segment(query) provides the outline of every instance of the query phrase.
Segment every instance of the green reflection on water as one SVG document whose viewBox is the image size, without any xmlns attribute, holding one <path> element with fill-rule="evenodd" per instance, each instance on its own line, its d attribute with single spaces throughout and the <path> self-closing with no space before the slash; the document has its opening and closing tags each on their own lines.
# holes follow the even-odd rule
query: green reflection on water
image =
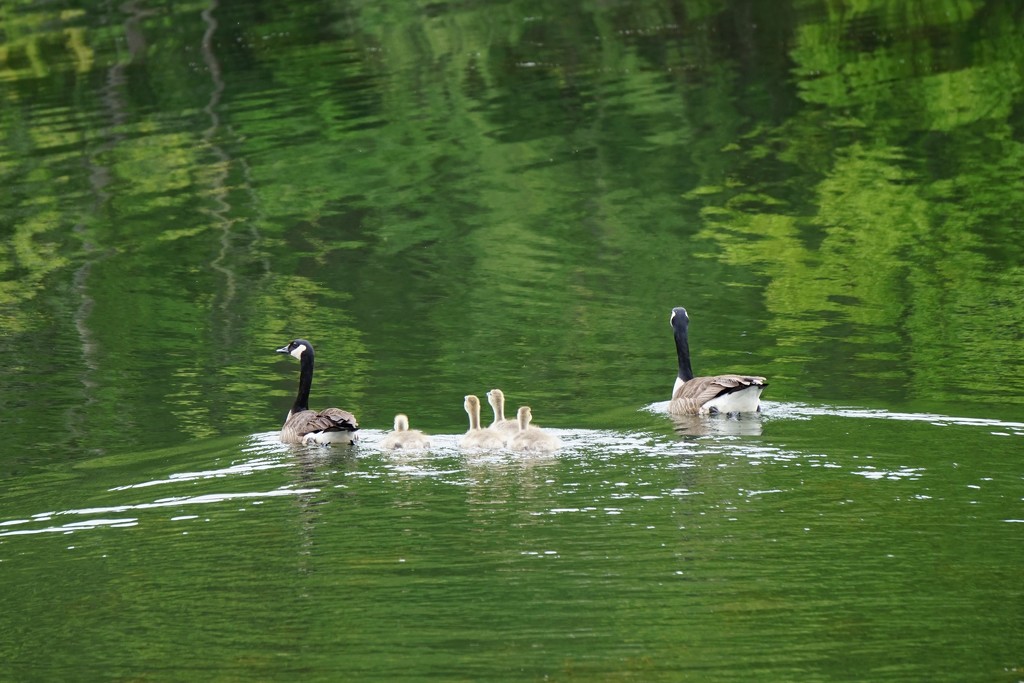
<svg viewBox="0 0 1024 683">
<path fill-rule="evenodd" d="M 1020 16 L 1009 3 L 937 2 L 905 9 L 886 2 L 725 5 L 717 2 L 534 5 L 188 3 L 166 8 L 140 2 L 75 9 L 16 2 L 1 18 L 0 292 L 2 416 L 0 533 L 49 523 L 33 515 L 98 508 L 133 521 L 0 537 L 6 657 L 18 678 L 64 677 L 80 669 L 178 679 L 218 669 L 224 678 L 463 678 L 824 679 L 1019 678 L 1018 580 L 1019 429 L 979 423 L 940 426 L 835 413 L 834 404 L 1019 421 L 1024 304 L 1019 231 L 1022 191 Z M 396 463 L 369 451 L 250 453 L 238 438 L 277 429 L 291 401 L 297 372 L 272 350 L 300 335 L 319 350 L 313 405 L 351 408 L 372 437 L 401 410 L 427 431 L 451 435 L 463 428 L 462 395 L 500 387 L 554 428 L 603 430 L 629 447 L 589 442 L 550 462 L 472 462 L 446 450 L 424 462 Z M 689 307 L 697 372 L 748 371 L 770 376 L 764 423 L 679 427 L 642 406 L 666 399 L 676 369 L 666 315 L 675 304 Z M 801 400 L 827 409 L 805 420 L 791 408 Z"/>
</svg>

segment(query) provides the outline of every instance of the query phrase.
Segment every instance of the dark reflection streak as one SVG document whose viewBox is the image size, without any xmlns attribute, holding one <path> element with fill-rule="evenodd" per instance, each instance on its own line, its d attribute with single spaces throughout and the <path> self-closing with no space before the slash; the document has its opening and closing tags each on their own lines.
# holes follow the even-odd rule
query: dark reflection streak
<svg viewBox="0 0 1024 683">
<path fill-rule="evenodd" d="M 230 311 L 237 294 L 237 275 L 226 263 L 231 252 L 232 233 L 235 219 L 229 217 L 232 207 L 229 201 L 227 181 L 233 159 L 215 140 L 222 127 L 218 111 L 225 88 L 223 73 L 214 51 L 214 39 L 219 25 L 214 13 L 219 6 L 218 0 L 211 0 L 209 6 L 200 13 L 206 27 L 201 44 L 201 52 L 213 86 L 208 103 L 203 109 L 209 118 L 210 126 L 202 133 L 202 138 L 216 159 L 216 166 L 211 181 L 214 208 L 209 212 L 220 227 L 220 248 L 216 257 L 210 264 L 212 269 L 222 274 L 225 280 L 224 294 L 218 308 L 222 311 Z M 297 498 L 301 512 L 300 555 L 307 559 L 312 554 L 313 532 L 318 516 L 315 507 L 322 502 L 317 494 L 301 494 Z M 299 479 L 305 487 L 315 487 L 319 489 L 322 484 L 316 461 L 300 457 L 298 463 L 300 470 Z M 230 348 L 232 323 L 229 315 L 217 315 L 216 322 L 223 324 L 221 341 L 223 348 Z M 248 166 L 242 160 L 240 164 L 247 187 L 251 188 Z M 250 231 L 254 242 L 260 237 L 254 225 Z M 304 573 L 311 571 L 305 561 L 299 570 Z M 269 263 L 265 261 L 265 272 L 269 273 Z"/>
<path fill-rule="evenodd" d="M 310 490 L 316 492 L 297 494 L 295 498 L 298 511 L 300 564 L 296 567 L 300 574 L 311 574 L 314 570 L 312 559 L 315 544 L 314 531 L 322 516 L 320 506 L 329 504 L 324 492 L 330 488 L 328 476 L 329 468 L 342 464 L 338 469 L 351 470 L 354 459 L 353 447 L 344 446 L 336 448 L 304 447 L 292 447 L 292 456 L 298 469 L 296 487 L 302 490 Z"/>
<path fill-rule="evenodd" d="M 88 183 L 95 198 L 87 214 L 96 217 L 110 200 L 110 194 L 106 188 L 111 182 L 111 170 L 100 161 L 104 156 L 113 151 L 124 138 L 122 127 L 128 119 L 122 93 L 126 82 L 124 71 L 128 64 L 143 58 L 146 48 L 146 41 L 141 29 L 141 21 L 155 12 L 140 9 L 134 1 L 122 4 L 118 9 L 129 17 L 123 23 L 128 51 L 128 60 L 114 64 L 108 71 L 100 99 L 106 110 L 109 123 L 101 129 L 102 143 L 86 156 L 85 163 L 88 170 Z M 95 264 L 110 256 L 111 251 L 98 249 L 93 236 L 86 234 L 87 222 L 84 218 L 73 226 L 73 231 L 82 238 L 82 250 L 85 256 L 84 262 L 75 272 L 72 279 L 72 289 L 80 303 L 73 316 L 74 325 L 80 341 L 83 369 L 80 378 L 84 391 L 84 400 L 72 408 L 67 421 L 68 428 L 80 439 L 86 431 L 80 428 L 86 408 L 96 403 L 95 391 L 98 385 L 93 377 L 100 367 L 97 360 L 98 342 L 88 322 L 96 301 L 89 293 L 88 281 Z M 94 452 L 103 453 L 105 449 L 97 448 Z"/>
<path fill-rule="evenodd" d="M 229 293 L 220 307 L 225 310 L 235 294 L 235 277 L 234 272 L 222 265 L 230 248 L 230 240 L 231 228 L 234 222 L 225 218 L 225 214 L 233 208 L 227 200 L 227 192 L 224 182 L 228 175 L 229 165 L 236 165 L 240 168 L 243 180 L 243 187 L 247 189 L 255 205 L 259 205 L 256 195 L 252 188 L 251 170 L 244 158 L 234 160 L 219 146 L 213 143 L 214 136 L 222 127 L 219 115 L 217 111 L 226 86 L 220 65 L 213 51 L 213 39 L 219 24 L 212 14 L 219 6 L 218 0 L 211 0 L 210 8 L 204 9 L 201 15 L 207 27 L 202 40 L 201 51 L 214 85 L 208 104 L 203 110 L 210 118 L 211 126 L 203 133 L 203 138 L 217 157 L 223 162 L 222 172 L 214 184 L 221 190 L 214 196 L 220 210 L 210 212 L 222 220 L 223 228 L 220 253 L 211 266 L 226 276 Z M 260 232 L 253 221 L 249 231 L 254 243 L 260 239 Z M 261 259 L 265 275 L 271 271 L 269 258 Z M 228 125 L 223 128 L 233 135 L 232 128 Z"/>
<path fill-rule="evenodd" d="M 210 125 L 201 136 L 218 161 L 212 180 L 214 208 L 210 213 L 214 216 L 221 229 L 220 248 L 217 256 L 211 263 L 211 268 L 222 274 L 225 279 L 225 291 L 219 307 L 223 311 L 228 309 L 234 301 L 237 290 L 237 278 L 235 272 L 224 264 L 231 249 L 231 234 L 234 220 L 227 217 L 232 207 L 228 201 L 227 179 L 231 160 L 229 156 L 214 140 L 221 127 L 218 111 L 225 85 L 221 68 L 213 48 L 213 41 L 219 24 L 213 14 L 219 5 L 218 0 L 211 0 L 210 5 L 200 13 L 206 26 L 201 45 L 201 51 L 213 85 L 209 101 L 203 110 L 210 118 Z M 229 341 L 230 337 L 229 330 L 231 325 L 226 325 L 223 341 Z"/>
<path fill-rule="evenodd" d="M 156 10 L 140 9 L 139 4 L 136 0 L 130 0 L 119 6 L 120 11 L 129 16 L 124 23 L 125 35 L 130 57 L 127 63 L 144 63 L 147 47 L 145 37 L 141 29 L 141 20 L 157 14 Z M 125 64 L 119 65 L 123 69 Z"/>
<path fill-rule="evenodd" d="M 253 188 L 252 171 L 251 167 L 243 157 L 235 161 L 241 170 L 241 174 L 243 179 L 243 185 L 251 199 L 257 217 L 261 219 L 265 216 L 259 209 L 260 203 L 256 194 Z M 253 244 L 257 244 L 261 236 L 257 225 L 257 221 L 250 221 L 250 227 L 249 231 Z M 269 276 L 271 272 L 271 266 L 269 256 L 265 254 L 259 260 L 262 266 L 262 272 L 264 276 Z"/>
</svg>

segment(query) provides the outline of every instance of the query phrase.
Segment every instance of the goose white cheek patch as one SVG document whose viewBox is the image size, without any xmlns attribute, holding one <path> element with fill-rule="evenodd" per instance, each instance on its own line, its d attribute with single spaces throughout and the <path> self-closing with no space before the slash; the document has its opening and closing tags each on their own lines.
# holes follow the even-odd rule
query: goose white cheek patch
<svg viewBox="0 0 1024 683">
<path fill-rule="evenodd" d="M 298 359 L 300 359 L 306 348 L 304 345 L 298 346 L 290 352 L 290 355 Z"/>
</svg>

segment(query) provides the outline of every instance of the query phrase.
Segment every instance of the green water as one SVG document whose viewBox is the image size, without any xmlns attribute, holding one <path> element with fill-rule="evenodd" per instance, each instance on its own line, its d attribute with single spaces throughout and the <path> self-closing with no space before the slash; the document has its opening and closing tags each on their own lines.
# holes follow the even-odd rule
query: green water
<svg viewBox="0 0 1024 683">
<path fill-rule="evenodd" d="M 1011 2 L 726 3 L 713 1 L 574 3 L 133 3 L 8 4 L 0 15 L 0 350 L 0 680 L 259 680 L 1024 681 L 1024 241 L 1024 16 Z M 688 307 L 697 374 L 742 370 L 769 377 L 762 416 L 674 421 L 663 410 L 676 372 L 668 311 L 679 304 Z M 563 439 L 564 449 L 543 458 L 459 451 L 463 396 L 497 387 Z M 312 407 L 342 406 L 359 416 L 363 438 L 355 448 L 285 448 L 275 436 L 294 395 L 298 363 L 273 351 L 297 336 L 317 346 Z M 375 447 L 397 411 L 435 438 L 429 453 L 395 456 Z"/>
</svg>

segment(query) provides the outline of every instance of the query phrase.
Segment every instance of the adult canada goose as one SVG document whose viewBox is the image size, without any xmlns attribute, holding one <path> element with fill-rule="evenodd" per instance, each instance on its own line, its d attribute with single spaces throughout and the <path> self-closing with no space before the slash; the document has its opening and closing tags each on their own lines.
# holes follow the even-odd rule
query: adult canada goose
<svg viewBox="0 0 1024 683">
<path fill-rule="evenodd" d="M 480 428 L 480 401 L 476 395 L 467 395 L 464 399 L 464 407 L 469 417 L 469 429 L 460 441 L 460 448 L 478 448 L 491 449 L 504 447 L 505 439 L 496 431 Z"/>
<path fill-rule="evenodd" d="M 313 411 L 308 408 L 308 401 L 314 370 L 314 351 L 312 346 L 307 340 L 297 339 L 290 342 L 287 346 L 277 349 L 277 353 L 288 354 L 300 360 L 300 370 L 298 394 L 282 428 L 280 438 L 282 442 L 296 444 L 328 444 L 337 443 L 350 444 L 355 440 L 354 433 L 358 428 L 357 420 L 350 412 L 336 408 L 329 408 L 319 411 Z"/>
<path fill-rule="evenodd" d="M 405 414 L 396 414 L 394 421 L 394 430 L 385 436 L 379 445 L 383 449 L 424 449 L 429 447 L 431 441 L 422 431 L 409 429 L 409 420 Z"/>
<path fill-rule="evenodd" d="M 677 307 L 672 310 L 670 322 L 673 329 L 678 359 L 678 372 L 668 409 L 669 414 L 704 414 L 756 412 L 760 410 L 759 398 L 767 383 L 765 377 L 730 374 L 702 377 L 695 377 L 691 366 L 688 342 L 688 315 L 685 308 Z"/>
<path fill-rule="evenodd" d="M 552 451 L 557 449 L 562 445 L 558 438 L 539 428 L 530 426 L 532 419 L 532 413 L 529 406 L 521 406 L 517 413 L 519 432 L 509 441 L 509 447 L 514 450 L 525 451 Z"/>
<path fill-rule="evenodd" d="M 487 392 L 487 399 L 494 413 L 494 420 L 487 428 L 497 431 L 506 441 L 514 436 L 519 430 L 519 426 L 516 420 L 507 420 L 504 415 L 504 404 L 505 400 L 503 392 L 499 389 L 493 389 Z"/>
</svg>

